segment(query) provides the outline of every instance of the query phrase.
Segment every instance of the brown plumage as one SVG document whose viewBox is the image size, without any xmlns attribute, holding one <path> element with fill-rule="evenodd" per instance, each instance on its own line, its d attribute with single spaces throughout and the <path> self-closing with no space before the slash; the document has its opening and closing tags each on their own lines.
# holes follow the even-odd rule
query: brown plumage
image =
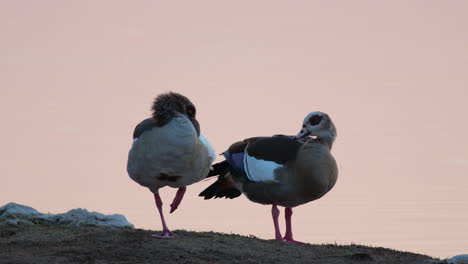
<svg viewBox="0 0 468 264">
<path fill-rule="evenodd" d="M 320 112 L 312 112 L 304 119 L 302 131 L 295 137 L 281 136 L 251 138 L 234 143 L 224 154 L 226 160 L 215 165 L 215 172 L 210 173 L 219 175 L 218 180 L 200 194 L 207 199 L 218 197 L 235 198 L 242 192 L 253 202 L 272 205 L 272 212 L 275 225 L 275 234 L 277 239 L 292 242 L 298 242 L 292 239 L 291 216 L 293 207 L 321 198 L 332 189 L 336 182 L 338 173 L 337 164 L 330 152 L 336 133 L 335 126 L 327 114 Z M 279 213 L 277 206 L 285 206 L 287 228 L 285 238 L 281 237 L 277 221 Z M 237 196 L 226 196 L 226 192 L 232 194 L 235 190 L 239 191 Z M 234 184 L 228 184 L 230 179 Z M 315 136 L 315 139 L 308 136 Z"/>
</svg>

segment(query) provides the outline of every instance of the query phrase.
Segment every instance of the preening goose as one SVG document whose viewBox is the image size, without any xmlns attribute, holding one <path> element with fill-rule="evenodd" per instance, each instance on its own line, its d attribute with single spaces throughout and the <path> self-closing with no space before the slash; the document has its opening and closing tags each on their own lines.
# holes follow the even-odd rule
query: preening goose
<svg viewBox="0 0 468 264">
<path fill-rule="evenodd" d="M 336 129 L 329 116 L 322 112 L 312 112 L 305 117 L 302 128 L 297 136 L 287 136 L 259 137 L 249 138 L 231 145 L 227 151 L 223 153 L 226 160 L 214 165 L 214 169 L 208 176 L 220 175 L 216 181 L 199 194 L 206 199 L 222 197 L 233 199 L 243 193 L 253 202 L 272 205 L 272 214 L 275 230 L 275 239 L 283 241 L 301 243 L 293 239 L 291 220 L 293 207 L 318 199 L 332 189 L 336 182 L 338 173 L 336 162 L 330 152 L 331 148 L 336 136 Z M 279 211 L 277 206 L 285 206 L 286 234 L 282 237 L 278 223 Z"/>
<path fill-rule="evenodd" d="M 161 187 L 168 186 L 179 189 L 171 205 L 171 213 L 177 209 L 183 198 L 187 186 L 205 178 L 209 171 L 211 163 L 215 160 L 215 154 L 209 143 L 200 131 L 200 126 L 195 117 L 196 109 L 192 102 L 186 97 L 177 93 L 170 92 L 157 96 L 152 107 L 153 112 L 152 117 L 144 120 L 136 126 L 133 135 L 133 142 L 128 157 L 127 170 L 131 179 L 143 186 L 149 188 L 154 195 L 156 205 L 160 215 L 163 231 L 161 235 L 153 235 L 160 238 L 170 238 L 175 236 L 167 227 L 162 208 L 163 204 L 158 191 Z"/>
</svg>

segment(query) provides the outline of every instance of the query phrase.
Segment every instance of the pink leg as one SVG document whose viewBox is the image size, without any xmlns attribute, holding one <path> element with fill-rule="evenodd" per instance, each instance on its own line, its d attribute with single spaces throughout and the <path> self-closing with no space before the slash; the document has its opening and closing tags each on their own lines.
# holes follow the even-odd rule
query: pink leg
<svg viewBox="0 0 468 264">
<path fill-rule="evenodd" d="M 272 210 L 271 208 L 272 216 L 273 220 L 275 229 L 275 236 L 276 240 L 282 241 L 283 240 L 282 237 L 279 226 L 278 219 L 280 212 L 276 205 L 272 205 Z"/>
<path fill-rule="evenodd" d="M 174 212 L 178 207 L 182 200 L 186 191 L 186 187 L 183 187 L 179 188 L 173 201 L 171 205 L 170 206 L 171 208 L 170 213 Z"/>
<path fill-rule="evenodd" d="M 289 207 L 285 208 L 285 213 L 286 227 L 286 231 L 284 239 L 284 241 L 293 243 L 304 244 L 303 242 L 296 241 L 293 239 L 292 228 L 291 219 L 293 212 L 292 213 L 292 208 L 287 208 Z"/>
<path fill-rule="evenodd" d="M 163 230 L 162 234 L 158 235 L 152 235 L 153 237 L 162 238 L 174 238 L 175 236 L 169 229 L 166 224 L 163 213 L 162 206 L 163 204 L 158 192 L 157 190 L 154 194 L 155 201 L 159 212 L 163 228 Z"/>
</svg>

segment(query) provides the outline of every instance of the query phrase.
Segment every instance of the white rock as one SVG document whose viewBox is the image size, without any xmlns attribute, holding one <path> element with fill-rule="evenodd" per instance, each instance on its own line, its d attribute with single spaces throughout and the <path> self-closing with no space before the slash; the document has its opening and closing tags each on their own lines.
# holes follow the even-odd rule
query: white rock
<svg viewBox="0 0 468 264">
<path fill-rule="evenodd" d="M 119 214 L 107 215 L 95 212 L 90 212 L 85 209 L 77 208 L 79 209 L 74 209 L 62 214 L 51 214 L 43 215 L 42 218 L 49 221 L 53 223 L 68 225 L 76 226 L 83 225 L 91 225 L 110 226 L 133 227 L 133 225 L 128 222 L 124 216 Z"/>
<path fill-rule="evenodd" d="M 32 217 L 37 216 L 42 214 L 33 208 L 14 203 L 9 203 L 4 206 L 0 208 L 0 219 L 3 218 L 9 218 L 28 217 Z"/>
<path fill-rule="evenodd" d="M 453 257 L 446 259 L 447 263 L 452 264 L 450 263 L 457 264 L 468 264 L 468 254 L 464 254 L 460 255 L 457 255 Z"/>
<path fill-rule="evenodd" d="M 0 222 L 4 222 L 8 224 L 31 224 L 35 222 L 34 220 L 45 221 L 50 224 L 67 225 L 73 226 L 86 225 L 111 226 L 114 227 L 129 227 L 133 228 L 132 224 L 126 220 L 124 216 L 119 214 L 107 215 L 95 212 L 90 212 L 85 209 L 74 209 L 62 214 L 43 214 L 32 208 L 14 203 L 10 203 L 0 208 Z"/>
</svg>

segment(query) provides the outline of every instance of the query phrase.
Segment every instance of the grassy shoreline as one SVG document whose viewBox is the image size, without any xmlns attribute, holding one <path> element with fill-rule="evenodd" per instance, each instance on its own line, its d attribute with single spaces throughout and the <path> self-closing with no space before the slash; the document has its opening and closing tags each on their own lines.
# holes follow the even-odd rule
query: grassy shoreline
<svg viewBox="0 0 468 264">
<path fill-rule="evenodd" d="M 114 228 L 94 226 L 59 226 L 46 224 L 24 225 L 14 225 L 0 224 L 0 263 L 223 263 L 315 263 L 329 264 L 354 263 L 403 263 L 407 264 L 418 263 L 445 263 L 425 255 L 377 247 L 372 247 L 357 245 L 338 245 L 328 244 L 322 245 L 310 244 L 300 245 L 284 243 L 272 240 L 263 240 L 252 237 L 211 232 L 195 232 L 180 230 L 176 230 L 177 238 L 164 240 L 150 237 L 156 231 L 127 228 Z"/>
</svg>

